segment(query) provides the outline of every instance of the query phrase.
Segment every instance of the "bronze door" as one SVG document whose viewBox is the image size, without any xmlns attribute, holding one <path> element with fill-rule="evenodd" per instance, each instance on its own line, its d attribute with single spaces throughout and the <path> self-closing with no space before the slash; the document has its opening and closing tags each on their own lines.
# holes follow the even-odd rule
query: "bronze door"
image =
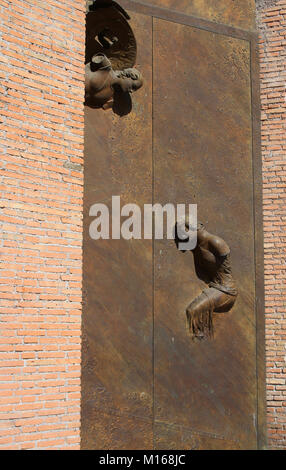
<svg viewBox="0 0 286 470">
<path fill-rule="evenodd" d="M 264 383 L 263 300 L 260 183 L 256 75 L 255 37 L 248 33 L 153 7 L 141 6 L 123 1 L 130 7 L 131 25 L 137 41 L 137 66 L 144 75 L 144 87 L 134 95 L 132 111 L 123 117 L 109 110 L 86 108 L 85 125 L 84 296 L 82 367 L 82 449 L 254 449 L 264 447 Z M 89 235 L 90 207 L 96 203 L 106 204 L 111 211 L 112 196 L 121 196 L 121 204 L 136 203 L 143 209 L 143 204 L 198 204 L 199 219 L 205 223 L 210 231 L 226 239 L 231 248 L 233 269 L 239 292 L 238 300 L 230 313 L 214 314 L 214 339 L 197 343 L 192 342 L 186 324 L 186 307 L 205 287 L 196 275 L 191 255 L 179 253 L 173 240 L 92 240 Z"/>
</svg>

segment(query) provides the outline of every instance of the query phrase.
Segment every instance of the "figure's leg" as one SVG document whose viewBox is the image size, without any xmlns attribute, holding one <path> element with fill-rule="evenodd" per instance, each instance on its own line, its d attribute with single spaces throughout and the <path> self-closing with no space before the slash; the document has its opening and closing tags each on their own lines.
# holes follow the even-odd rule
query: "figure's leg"
<svg viewBox="0 0 286 470">
<path fill-rule="evenodd" d="M 213 312 L 219 313 L 224 312 L 229 312 L 232 308 L 236 300 L 236 297 L 225 293 L 214 288 L 208 288 L 202 292 L 200 296 L 193 300 L 186 311 L 189 329 L 193 339 L 205 339 L 213 336 Z"/>
<path fill-rule="evenodd" d="M 193 340 L 198 339 L 200 340 L 212 337 L 213 333 L 212 312 L 213 314 L 213 303 L 211 297 L 204 292 L 202 294 L 192 301 L 187 310 L 187 317 L 189 329 Z"/>
<path fill-rule="evenodd" d="M 221 292 L 215 289 L 213 290 L 217 292 L 213 295 L 214 303 L 214 312 L 217 313 L 225 313 L 230 312 L 234 305 L 236 301 L 237 296 L 233 296 L 226 293 Z"/>
</svg>

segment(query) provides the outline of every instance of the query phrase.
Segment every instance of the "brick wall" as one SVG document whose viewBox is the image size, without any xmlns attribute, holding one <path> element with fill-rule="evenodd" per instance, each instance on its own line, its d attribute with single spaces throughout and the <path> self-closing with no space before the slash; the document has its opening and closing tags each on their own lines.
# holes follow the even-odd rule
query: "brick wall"
<svg viewBox="0 0 286 470">
<path fill-rule="evenodd" d="M 0 65 L 0 113 L 1 117 L 0 130 L 1 161 L 0 180 L 0 228 L 2 236 L 0 243 L 0 330 L 0 449 L 51 449 L 70 449 L 79 447 L 81 279 L 82 208 L 83 112 L 83 77 L 85 22 L 85 1 L 77 0 L 63 3 L 55 0 L 0 0 L 0 28 L 1 42 Z"/>
<path fill-rule="evenodd" d="M 73 0 L 64 5 L 52 0 L 0 0 L 0 31 L 2 48 L 0 54 L 0 112 L 1 118 L 0 138 L 1 154 L 0 184 L 1 188 L 0 221 L 1 228 L 0 258 L 0 449 L 54 448 L 65 449 L 79 448 L 81 269 L 82 212 L 83 106 L 84 19 L 86 3 L 82 0 Z M 285 341 L 286 329 L 285 306 L 285 227 L 286 222 L 285 199 L 286 110 L 285 91 L 286 0 L 257 0 L 261 56 L 262 131 L 264 182 L 265 258 L 269 443 L 272 448 L 286 448 L 286 388 Z"/>
<path fill-rule="evenodd" d="M 285 348 L 286 330 L 286 294 L 285 283 L 286 273 L 285 269 L 286 261 L 285 251 L 286 243 L 285 239 L 286 209 L 285 179 L 286 175 L 286 80 L 286 0 L 276 1 L 257 1 L 258 11 L 258 25 L 260 32 L 261 82 L 262 118 L 262 146 L 264 187 L 265 269 L 266 305 L 267 363 L 267 389 L 269 440 L 269 447 L 276 448 L 286 448 L 286 352 Z"/>
</svg>

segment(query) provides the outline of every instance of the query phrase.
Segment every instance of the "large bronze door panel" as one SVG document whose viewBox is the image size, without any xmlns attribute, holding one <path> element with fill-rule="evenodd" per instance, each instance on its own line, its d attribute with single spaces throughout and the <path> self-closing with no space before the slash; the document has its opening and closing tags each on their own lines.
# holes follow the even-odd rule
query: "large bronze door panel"
<svg viewBox="0 0 286 470">
<path fill-rule="evenodd" d="M 190 449 L 194 436 L 209 436 L 211 445 L 216 447 L 255 448 L 257 440 L 256 431 L 257 399 L 256 365 L 255 274 L 254 244 L 251 91 L 250 64 L 250 47 L 247 41 L 159 19 L 154 19 L 154 107 L 153 111 L 155 199 L 163 204 L 173 201 L 197 203 L 199 220 L 206 224 L 208 229 L 226 239 L 231 247 L 233 268 L 239 291 L 238 299 L 231 313 L 214 315 L 214 340 L 193 344 L 190 339 L 186 326 L 186 307 L 205 287 L 196 277 L 192 255 L 178 252 L 174 243 L 166 241 L 155 244 L 155 347 L 154 351 L 155 367 L 155 440 L 158 447 L 164 449 L 172 439 L 176 448 L 182 444 Z"/>
<path fill-rule="evenodd" d="M 201 20 L 167 10 L 123 0 L 122 5 L 127 7 L 131 18 L 130 24 L 137 41 L 137 67 L 144 76 L 144 87 L 133 96 L 132 111 L 123 117 L 109 110 L 86 108 L 85 123 L 84 299 L 83 330 L 82 405 L 82 449 L 262 449 L 265 445 L 264 396 L 263 279 L 262 258 L 259 145 L 256 37 L 251 33 Z M 236 303 L 231 312 L 214 314 L 214 338 L 200 342 L 192 342 L 186 323 L 186 307 L 206 286 L 197 278 L 192 255 L 178 251 L 173 240 L 91 240 L 89 235 L 90 207 L 97 202 L 111 206 L 112 196 L 121 196 L 121 204 L 136 203 L 143 209 L 143 204 L 197 204 L 199 219 L 212 232 L 226 240 L 231 249 L 232 266 L 239 293 Z"/>
<path fill-rule="evenodd" d="M 111 209 L 112 196 L 121 196 L 121 204 L 134 203 L 142 207 L 144 203 L 152 203 L 152 44 L 150 40 L 138 50 L 137 64 L 144 73 L 145 85 L 133 101 L 133 111 L 123 118 L 109 110 L 85 108 L 85 150 L 84 253 L 84 295 L 82 375 L 82 449 L 129 449 L 152 448 L 153 443 L 152 352 L 153 325 L 152 304 L 152 240 L 90 240 L 89 226 L 93 218 L 89 217 L 90 207 L 96 203 L 106 204 Z M 152 20 L 149 16 L 132 14 L 132 26 L 139 44 L 144 44 L 146 35 L 152 37 Z"/>
</svg>

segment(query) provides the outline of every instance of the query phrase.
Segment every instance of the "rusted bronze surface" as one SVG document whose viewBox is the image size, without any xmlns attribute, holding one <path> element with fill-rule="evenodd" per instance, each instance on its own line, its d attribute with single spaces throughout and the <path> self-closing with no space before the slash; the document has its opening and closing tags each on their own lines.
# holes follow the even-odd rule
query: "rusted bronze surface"
<svg viewBox="0 0 286 470">
<path fill-rule="evenodd" d="M 170 424 L 161 424 L 157 422 L 154 427 L 154 435 L 155 439 L 154 444 L 155 449 L 160 450 L 215 450 L 242 450 L 241 443 L 233 440 L 229 440 L 222 435 L 218 436 L 210 433 L 201 433 L 194 430 L 187 429 L 183 427 Z"/>
<path fill-rule="evenodd" d="M 246 30 L 255 29 L 255 13 L 256 9 L 255 4 L 255 0 L 215 0 L 217 1 L 206 0 L 144 0 L 144 2 L 139 0 L 133 0 L 133 3 L 144 3 L 145 5 L 156 6 L 202 18 L 219 23 L 241 28 Z M 125 7 L 129 7 L 129 1 L 123 0 L 120 3 Z"/>
<path fill-rule="evenodd" d="M 116 114 L 86 107 L 85 116 L 85 145 L 84 286 L 83 348 L 82 381 L 82 449 L 128 449 L 153 448 L 152 417 L 152 334 L 152 241 L 101 240 L 95 242 L 89 238 L 88 230 L 91 219 L 88 215 L 90 206 L 95 203 L 107 203 L 110 207 L 112 195 L 121 195 L 122 205 L 130 202 L 139 204 L 152 203 L 152 43 L 145 41 L 146 36 L 150 38 L 152 34 L 152 18 L 133 14 L 131 24 L 136 31 L 136 40 L 145 45 L 138 50 L 137 66 L 144 71 L 146 85 L 135 96 L 133 112 L 121 118 Z"/>
<path fill-rule="evenodd" d="M 114 6 L 103 8 L 99 8 L 94 12 L 89 12 L 86 17 L 86 52 L 85 63 L 89 63 L 94 55 L 99 53 L 103 53 L 111 60 L 113 69 L 121 69 L 133 67 L 136 61 L 137 47 L 135 38 L 133 32 L 125 15 Z"/>
<path fill-rule="evenodd" d="M 219 26 L 208 31 L 200 28 L 202 23 L 190 19 L 191 26 L 170 21 L 132 12 L 131 25 L 138 43 L 137 67 L 144 72 L 145 86 L 134 96 L 133 113 L 123 117 L 87 107 L 85 140 L 84 291 L 82 391 L 82 449 L 252 449 L 265 446 L 263 361 L 264 357 L 263 329 L 262 242 L 259 230 L 261 226 L 260 209 L 260 172 L 257 155 L 251 152 L 258 149 L 257 139 L 258 105 L 254 102 L 255 124 L 253 128 L 251 96 L 255 96 L 257 84 L 251 81 L 250 67 L 255 57 L 251 35 Z M 189 256 L 179 252 L 173 241 L 140 241 L 110 240 L 92 241 L 88 235 L 90 205 L 100 202 L 110 205 L 112 195 L 121 195 L 122 203 L 136 203 L 141 206 L 148 203 L 198 203 L 199 217 L 211 231 L 226 240 L 231 248 L 233 273 L 239 287 L 239 295 L 233 309 L 227 313 L 216 314 L 214 319 L 215 337 L 211 341 L 196 343 L 191 341 L 185 318 L 186 305 L 201 292 L 204 285 L 196 276 L 195 267 Z"/>
<path fill-rule="evenodd" d="M 266 376 L 265 334 L 264 299 L 264 251 L 263 228 L 262 197 L 262 169 L 261 146 L 261 131 L 260 124 L 261 120 L 260 109 L 260 84 L 259 61 L 259 49 L 257 40 L 251 40 L 251 66 L 252 88 L 252 100 L 253 144 L 253 163 L 254 185 L 254 216 L 255 238 L 255 272 L 256 294 L 256 330 L 257 370 L 257 398 L 258 402 L 257 419 L 257 434 L 258 448 L 263 449 L 267 449 L 267 429 L 266 410 L 267 406 L 266 399 L 266 388 L 265 384 Z"/>
<path fill-rule="evenodd" d="M 164 204 L 169 201 L 198 203 L 199 218 L 217 234 L 228 240 L 232 253 L 234 275 L 240 288 L 240 294 L 233 310 L 214 319 L 215 337 L 213 341 L 200 344 L 191 343 L 184 321 L 185 306 L 201 292 L 201 286 L 188 259 L 166 241 L 156 244 L 155 257 L 155 418 L 161 421 L 215 434 L 239 442 L 246 448 L 256 448 L 256 435 L 255 422 L 257 410 L 256 369 L 255 269 L 254 256 L 252 142 L 250 63 L 250 51 L 248 42 L 154 19 L 154 115 L 155 198 Z M 176 37 L 176 50 L 187 51 L 188 61 L 183 54 L 177 55 L 175 64 L 170 62 L 170 37 Z M 170 133 L 164 132 L 167 126 Z M 176 86 L 176 93 L 171 92 Z"/>
</svg>

